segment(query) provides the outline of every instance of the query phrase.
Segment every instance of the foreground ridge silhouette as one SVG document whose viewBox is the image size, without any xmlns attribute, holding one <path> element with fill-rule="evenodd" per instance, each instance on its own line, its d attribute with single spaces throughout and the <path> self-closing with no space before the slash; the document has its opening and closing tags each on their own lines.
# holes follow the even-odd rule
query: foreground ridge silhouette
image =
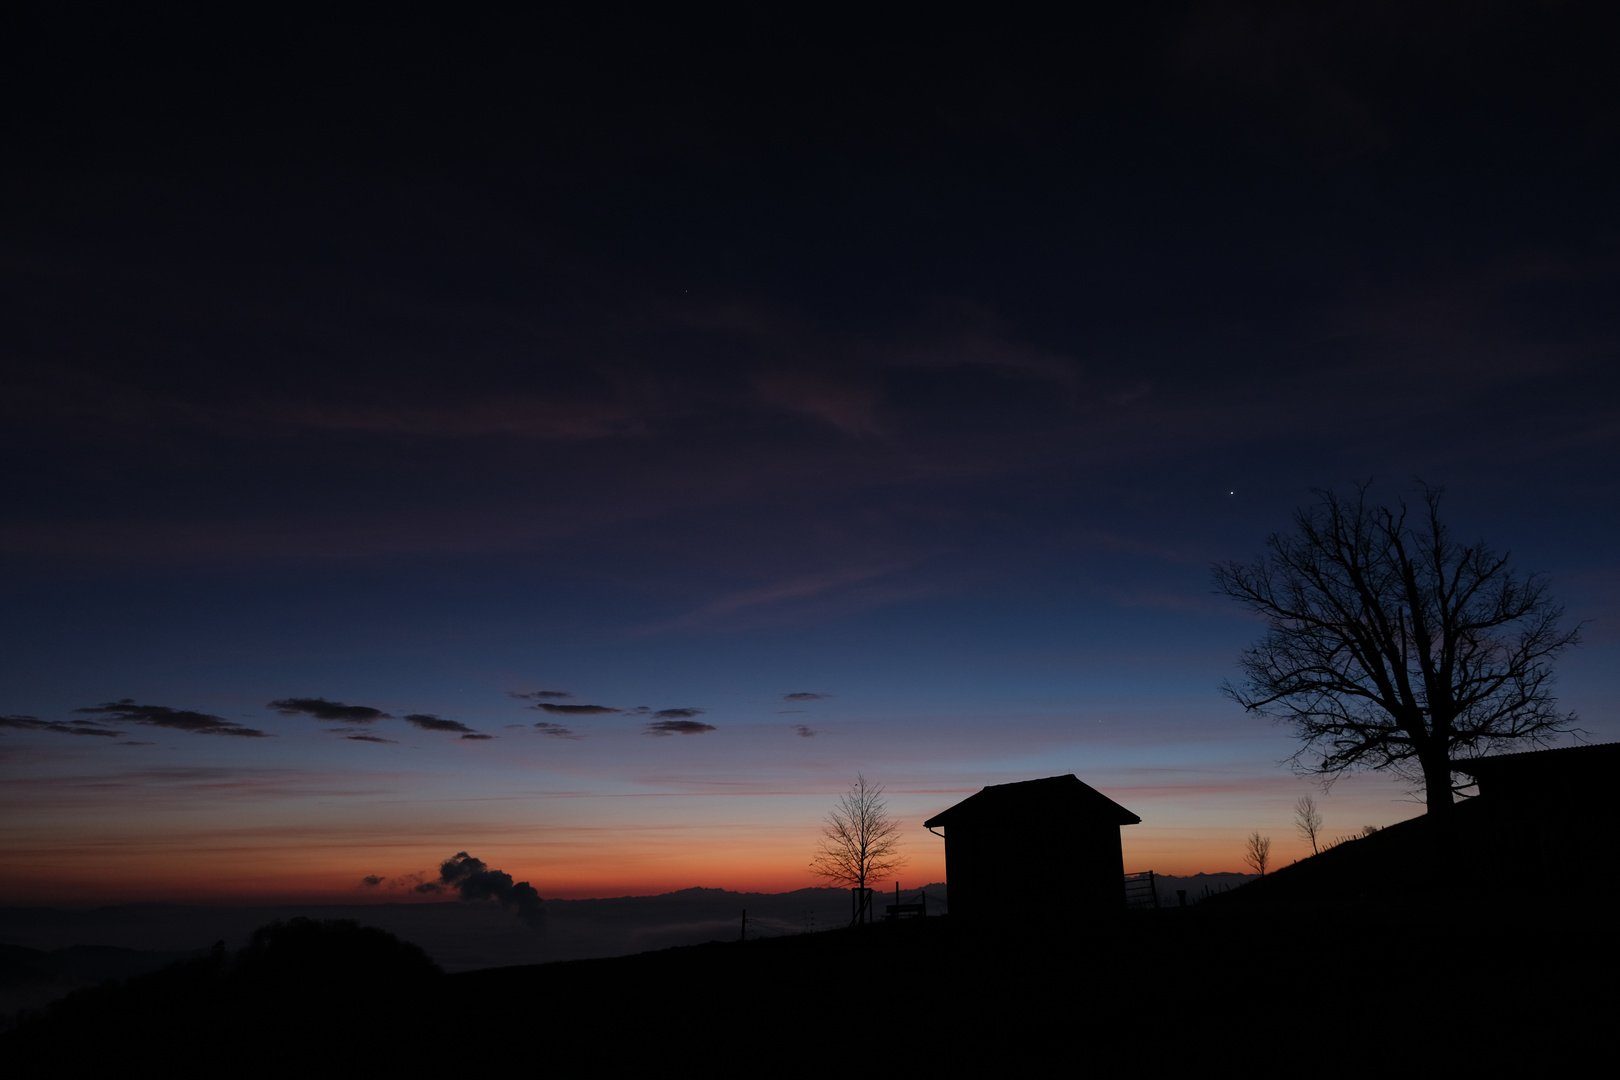
<svg viewBox="0 0 1620 1080">
<path fill-rule="evenodd" d="M 1517 1002 L 1527 986 L 1568 987 L 1613 959 L 1613 932 L 1606 915 L 1582 925 L 1578 940 L 1544 938 L 1550 904 L 1523 898 L 1496 898 L 1459 915 L 1452 904 L 1261 909 L 1212 906 L 1126 914 L 1081 928 L 1031 923 L 993 925 L 929 918 L 756 941 L 689 946 L 632 956 L 440 975 L 414 947 L 369 928 L 301 920 L 265 928 L 233 960 L 222 951 L 119 986 L 73 995 L 0 1039 L 5 1061 L 72 1071 L 125 1064 L 149 1053 L 248 1072 L 315 1065 L 427 1068 L 530 1068 L 538 1055 L 624 1066 L 774 1067 L 785 1050 L 836 1017 L 844 1030 L 840 1052 L 876 1061 L 896 1052 L 896 1016 L 907 1017 L 905 1059 L 938 1064 L 983 1058 L 1004 1067 L 1074 1058 L 1107 1065 L 1168 1053 L 1201 1059 L 1224 1045 L 1235 1025 L 1298 1008 L 1303 994 L 1324 1024 L 1361 1023 L 1396 1007 L 1406 956 L 1399 943 L 1435 937 L 1469 975 L 1469 989 L 1433 1002 L 1432 1031 L 1454 1033 L 1477 1025 L 1481 1001 Z M 1555 1059 L 1603 1037 L 1607 997 L 1561 993 L 1536 1000 L 1536 1015 L 1558 1027 L 1557 1045 L 1548 1045 L 1538 1022 L 1491 1033 L 1490 1057 Z M 1465 1064 L 1485 1046 L 1436 1035 L 1399 1039 L 1401 1059 Z M 1365 1069 L 1397 1048 L 1366 1033 L 1337 1062 L 1312 1067 L 1327 1074 Z M 1308 1025 L 1268 1028 L 1267 1044 L 1278 1056 L 1320 1049 L 1320 1031 Z"/>
</svg>

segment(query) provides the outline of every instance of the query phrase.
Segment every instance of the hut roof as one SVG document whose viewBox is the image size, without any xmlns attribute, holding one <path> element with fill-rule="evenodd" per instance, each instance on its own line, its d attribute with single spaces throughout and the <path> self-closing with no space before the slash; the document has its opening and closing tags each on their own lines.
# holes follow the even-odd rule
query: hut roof
<svg viewBox="0 0 1620 1080">
<path fill-rule="evenodd" d="M 1079 780 L 1072 774 L 990 786 L 925 821 L 925 827 L 975 827 L 1016 826 L 1038 818 L 1073 821 L 1104 822 L 1121 826 L 1140 823 L 1139 817 Z"/>
<path fill-rule="evenodd" d="M 1620 744 L 1609 743 L 1556 748 L 1456 761 L 1452 768 L 1476 778 L 1483 801 L 1515 805 L 1521 811 L 1541 815 L 1567 814 L 1607 804 L 1614 777 L 1620 770 Z"/>
<path fill-rule="evenodd" d="M 1563 778 L 1573 779 L 1584 772 L 1611 778 L 1620 764 L 1620 743 L 1607 743 L 1545 749 L 1454 761 L 1453 768 L 1479 779 L 1534 777 Z"/>
</svg>

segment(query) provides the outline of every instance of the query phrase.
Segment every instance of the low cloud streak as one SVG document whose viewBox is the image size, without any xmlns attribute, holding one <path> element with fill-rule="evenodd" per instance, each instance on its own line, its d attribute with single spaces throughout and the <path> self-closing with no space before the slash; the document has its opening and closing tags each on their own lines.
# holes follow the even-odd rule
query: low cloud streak
<svg viewBox="0 0 1620 1080">
<path fill-rule="evenodd" d="M 542 702 L 529 708 L 555 715 L 576 716 L 610 715 L 620 713 L 621 709 L 597 705 L 560 705 L 547 702 Z"/>
<path fill-rule="evenodd" d="M 391 718 L 390 714 L 372 707 L 332 702 L 318 698 L 289 698 L 269 702 L 268 707 L 275 709 L 282 715 L 289 716 L 306 714 L 320 720 L 367 724 L 383 718 Z"/>
<path fill-rule="evenodd" d="M 691 720 L 662 720 L 646 724 L 646 733 L 655 736 L 690 735 L 701 734 L 717 730 L 714 725 Z"/>
<path fill-rule="evenodd" d="M 90 720 L 56 721 L 44 721 L 32 716 L 22 715 L 0 716 L 0 728 L 11 728 L 17 730 L 40 730 L 72 735 L 117 737 L 123 732 L 109 728 Z"/>
<path fill-rule="evenodd" d="M 447 719 L 431 714 L 408 714 L 402 718 L 419 729 L 463 734 L 464 736 L 477 734 L 474 730 L 461 722 Z"/>
<path fill-rule="evenodd" d="M 77 713 L 111 716 L 123 722 L 183 731 L 194 734 L 235 736 L 249 738 L 264 738 L 275 737 L 268 733 L 209 714 L 160 706 L 138 704 L 132 699 L 128 698 L 98 706 L 76 709 Z"/>
</svg>

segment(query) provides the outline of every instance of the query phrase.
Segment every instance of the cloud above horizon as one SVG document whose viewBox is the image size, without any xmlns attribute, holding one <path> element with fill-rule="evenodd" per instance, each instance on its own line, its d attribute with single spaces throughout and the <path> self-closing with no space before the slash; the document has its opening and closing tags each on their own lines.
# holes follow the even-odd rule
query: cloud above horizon
<svg viewBox="0 0 1620 1080">
<path fill-rule="evenodd" d="M 195 734 L 263 738 L 275 737 L 269 733 L 210 714 L 161 706 L 137 704 L 133 699 L 128 698 L 98 706 L 75 709 L 76 713 L 111 716 L 123 722 L 177 730 Z"/>
<path fill-rule="evenodd" d="M 402 718 L 419 729 L 460 734 L 463 740 L 489 740 L 495 737 L 480 733 L 460 722 L 440 717 L 433 714 L 407 714 Z"/>
<path fill-rule="evenodd" d="M 502 871 L 490 869 L 485 863 L 463 851 L 442 863 L 438 881 L 424 883 L 416 887 L 417 892 L 437 892 L 446 887 L 455 888 L 463 901 L 496 900 L 506 910 L 515 914 L 520 921 L 535 931 L 545 929 L 546 913 L 539 893 L 527 882 L 515 882 L 511 876 Z"/>
<path fill-rule="evenodd" d="M 672 719 L 652 722 L 646 725 L 646 734 L 655 736 L 688 735 L 701 734 L 717 730 L 716 726 L 692 720 Z"/>
<path fill-rule="evenodd" d="M 309 698 L 289 698 L 269 702 L 268 706 L 282 715 L 289 716 L 306 714 L 321 720 L 354 723 L 372 723 L 381 718 L 392 718 L 390 714 L 375 708 L 328 701 L 322 697 Z"/>
<path fill-rule="evenodd" d="M 833 695 L 827 693 L 807 692 L 795 692 L 782 695 L 784 701 L 813 701 L 831 698 Z"/>
<path fill-rule="evenodd" d="M 570 698 L 574 696 L 571 692 L 546 690 L 528 692 L 509 691 L 508 695 L 514 699 L 523 700 L 561 699 Z"/>
<path fill-rule="evenodd" d="M 561 705 L 544 702 L 529 707 L 555 715 L 579 716 L 619 714 L 622 710 L 615 708 L 597 705 Z"/>
<path fill-rule="evenodd" d="M 44 721 L 32 716 L 22 715 L 0 716 L 0 728 L 8 727 L 19 730 L 42 730 L 71 735 L 103 736 L 114 737 L 121 735 L 122 731 L 108 728 L 92 720 L 54 721 Z"/>
</svg>

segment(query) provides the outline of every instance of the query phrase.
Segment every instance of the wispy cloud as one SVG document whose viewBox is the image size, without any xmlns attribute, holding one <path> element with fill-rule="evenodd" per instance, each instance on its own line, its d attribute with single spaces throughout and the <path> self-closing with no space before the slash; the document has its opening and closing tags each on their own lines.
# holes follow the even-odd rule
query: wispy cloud
<svg viewBox="0 0 1620 1080">
<path fill-rule="evenodd" d="M 132 699 L 122 699 L 117 702 L 106 703 L 100 706 L 77 709 L 77 713 L 107 715 L 125 723 L 166 728 L 197 734 L 234 736 L 252 738 L 274 737 L 268 733 L 209 714 L 160 706 L 138 704 Z"/>
<path fill-rule="evenodd" d="M 843 567 L 818 573 L 799 576 L 758 588 L 734 593 L 713 602 L 707 610 L 716 614 L 732 612 L 819 596 L 838 589 L 882 577 L 902 569 L 905 564 L 887 564 L 875 566 Z"/>
<path fill-rule="evenodd" d="M 268 706 L 287 716 L 306 714 L 320 720 L 353 723 L 371 723 L 382 718 L 390 718 L 390 714 L 376 708 L 332 702 L 318 698 L 291 698 L 268 702 Z"/>
<path fill-rule="evenodd" d="M 82 774 L 46 774 L 8 779 L 5 796 L 62 806 L 106 807 L 109 797 L 124 809 L 158 804 L 217 808 L 231 801 L 313 797 L 370 798 L 411 790 L 421 779 L 406 774 L 372 771 L 357 773 L 351 770 L 271 767 L 167 765 Z M 199 822 L 199 828 L 205 832 L 218 826 Z M 261 826 L 271 832 L 282 826 Z"/>
<path fill-rule="evenodd" d="M 542 702 L 529 707 L 555 715 L 574 716 L 587 716 L 617 714 L 623 710 L 615 708 L 597 705 L 560 705 L 547 702 Z"/>
<path fill-rule="evenodd" d="M 809 701 L 824 700 L 832 697 L 833 695 L 827 693 L 809 692 L 795 692 L 782 695 L 784 701 Z"/>
<path fill-rule="evenodd" d="M 916 565 L 912 560 L 842 567 L 809 574 L 797 575 L 763 586 L 728 593 L 688 613 L 644 628 L 642 634 L 662 634 L 719 625 L 737 629 L 797 623 L 809 619 L 833 617 L 935 595 L 938 586 L 930 582 L 891 579 Z"/>
<path fill-rule="evenodd" d="M 701 734 L 717 730 L 716 726 L 692 720 L 662 720 L 646 724 L 646 733 L 654 736 L 689 735 Z"/>
<path fill-rule="evenodd" d="M 565 400 L 555 396 L 503 396 L 471 398 L 458 402 L 401 402 L 390 405 L 357 407 L 352 404 L 304 404 L 262 418 L 298 427 L 343 431 L 408 434 L 435 437 L 483 437 L 494 434 L 560 441 L 600 439 L 637 433 L 644 430 L 646 417 L 634 404 L 609 401 Z"/>
<path fill-rule="evenodd" d="M 20 730 L 41 730 L 70 735 L 98 736 L 115 737 L 121 735 L 121 731 L 109 728 L 91 720 L 55 721 L 44 721 L 32 716 L 20 715 L 0 716 L 0 728 L 10 728 Z"/>
<path fill-rule="evenodd" d="M 876 436 L 880 430 L 874 414 L 881 395 L 881 385 L 869 375 L 862 374 L 779 370 L 758 376 L 755 381 L 755 388 L 760 397 L 769 403 L 819 419 L 855 436 Z"/>
<path fill-rule="evenodd" d="M 451 720 L 431 714 L 408 714 L 402 718 L 419 729 L 460 734 L 462 739 L 475 741 L 488 740 L 494 737 L 479 732 L 458 721 Z"/>
</svg>

